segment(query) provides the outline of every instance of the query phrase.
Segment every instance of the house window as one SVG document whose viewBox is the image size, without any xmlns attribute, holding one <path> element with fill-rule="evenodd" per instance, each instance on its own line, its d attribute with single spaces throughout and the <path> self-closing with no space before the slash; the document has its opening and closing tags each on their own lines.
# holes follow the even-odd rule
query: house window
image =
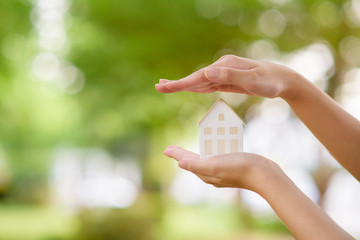
<svg viewBox="0 0 360 240">
<path fill-rule="evenodd" d="M 230 152 L 238 152 L 238 140 L 234 139 L 231 139 L 230 142 Z"/>
<path fill-rule="evenodd" d="M 211 135 L 212 133 L 212 128 L 204 128 L 204 135 Z"/>
<path fill-rule="evenodd" d="M 221 127 L 217 128 L 217 135 L 225 135 L 225 128 L 224 127 Z"/>
<path fill-rule="evenodd" d="M 236 127 L 230 127 L 230 133 L 231 135 L 235 135 L 238 134 L 238 128 Z"/>
<path fill-rule="evenodd" d="M 204 143 L 204 147 L 205 149 L 204 148 L 205 155 L 209 155 L 212 154 L 212 140 L 205 140 Z"/>
<path fill-rule="evenodd" d="M 221 139 L 217 141 L 217 150 L 218 154 L 224 154 L 225 152 L 225 140 L 223 139 Z"/>
<path fill-rule="evenodd" d="M 219 114 L 218 117 L 219 122 L 220 121 L 224 121 L 224 114 Z"/>
</svg>

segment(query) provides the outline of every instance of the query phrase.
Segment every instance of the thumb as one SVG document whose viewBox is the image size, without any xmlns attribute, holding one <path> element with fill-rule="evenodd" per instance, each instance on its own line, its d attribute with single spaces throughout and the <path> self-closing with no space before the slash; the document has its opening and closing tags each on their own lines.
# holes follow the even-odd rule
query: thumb
<svg viewBox="0 0 360 240">
<path fill-rule="evenodd" d="M 195 174 L 206 175 L 208 175 L 208 165 L 207 165 L 205 160 L 199 159 L 195 160 L 191 159 L 186 159 L 179 161 L 178 166 L 183 169 L 191 172 Z"/>
<path fill-rule="evenodd" d="M 255 71 L 251 69 L 239 69 L 231 67 L 210 67 L 205 70 L 205 76 L 209 81 L 221 84 L 228 85 L 236 85 L 242 87 L 244 87 L 248 86 L 252 83 L 253 83 L 256 77 Z"/>
</svg>

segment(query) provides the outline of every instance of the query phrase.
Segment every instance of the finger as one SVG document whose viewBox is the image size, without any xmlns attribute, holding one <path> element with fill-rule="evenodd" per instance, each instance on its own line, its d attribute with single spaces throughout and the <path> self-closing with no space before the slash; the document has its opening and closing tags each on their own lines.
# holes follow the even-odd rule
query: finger
<svg viewBox="0 0 360 240">
<path fill-rule="evenodd" d="M 170 91 L 170 90 L 166 88 L 166 83 L 171 82 L 171 80 L 164 79 L 160 79 L 158 84 L 155 84 L 155 87 L 158 92 L 163 93 L 170 93 L 173 91 Z"/>
<path fill-rule="evenodd" d="M 217 87 L 214 87 L 218 90 L 216 91 L 227 92 L 232 92 L 249 95 L 253 95 L 255 94 L 251 93 L 245 89 L 244 88 L 243 86 L 227 85 L 221 85 Z"/>
<path fill-rule="evenodd" d="M 155 84 L 155 87 L 158 92 L 163 93 L 170 93 L 173 91 L 168 90 L 165 86 L 165 84 Z"/>
<path fill-rule="evenodd" d="M 184 160 L 188 160 L 190 159 L 194 160 L 199 159 L 199 155 L 192 152 L 186 150 L 180 147 L 173 145 L 171 145 L 167 147 L 167 148 L 164 152 L 165 155 L 178 161 Z"/>
<path fill-rule="evenodd" d="M 160 79 L 159 82 L 160 83 L 164 83 L 171 82 L 171 80 L 164 79 Z"/>
<path fill-rule="evenodd" d="M 232 55 L 225 55 L 207 67 L 200 70 L 182 79 L 173 81 L 165 79 L 161 79 L 158 86 L 155 87 L 159 92 L 164 93 L 170 93 L 183 91 L 202 92 L 200 93 L 212 92 L 204 89 L 195 90 L 190 88 L 202 83 L 210 81 L 211 83 L 211 78 L 206 77 L 205 70 L 216 67 L 225 67 L 242 70 L 249 70 L 256 67 L 256 63 L 252 60 Z"/>
<path fill-rule="evenodd" d="M 191 172 L 198 175 L 210 176 L 209 171 L 209 167 L 205 159 L 186 159 L 186 158 L 178 162 L 179 167 L 183 169 Z"/>
<path fill-rule="evenodd" d="M 212 88 L 204 89 L 192 89 L 186 90 L 187 92 L 202 93 L 212 93 L 218 91 L 219 91 L 219 89 L 215 87 L 210 87 Z"/>
<path fill-rule="evenodd" d="M 213 83 L 209 81 L 204 81 L 206 82 L 202 82 L 194 86 L 192 86 L 188 89 L 198 88 L 199 89 L 203 88 L 207 88 L 213 85 Z"/>
<path fill-rule="evenodd" d="M 206 88 L 203 87 L 212 83 L 206 77 L 204 71 L 207 68 L 203 68 L 191 74 L 190 75 L 178 80 L 174 80 L 160 79 L 159 84 L 156 84 L 156 88 L 159 92 L 164 93 L 171 93 L 183 91 L 195 92 L 204 93 L 210 93 L 218 90 L 213 88 L 212 87 L 211 91 Z M 216 66 L 221 66 L 226 59 L 227 58 L 223 59 L 220 59 L 209 66 L 209 67 Z M 196 87 L 196 89 L 193 88 Z"/>
<path fill-rule="evenodd" d="M 218 88 L 212 83 L 205 83 L 203 84 L 189 88 L 187 91 L 191 92 L 206 93 L 218 91 Z"/>
<path fill-rule="evenodd" d="M 240 88 L 244 90 L 240 93 L 252 93 L 249 90 L 254 84 L 256 76 L 255 67 L 248 69 L 242 69 L 231 67 L 208 67 L 210 68 L 203 69 L 188 76 L 182 79 L 175 81 L 170 81 L 159 84 L 156 87 L 159 92 L 166 93 L 170 93 L 182 91 L 197 92 L 204 93 L 208 93 L 220 90 L 223 91 L 232 91 L 233 89 Z M 211 88 L 211 89 L 204 87 L 212 84 L 213 83 L 219 84 L 219 88 Z M 233 87 L 228 87 L 224 90 L 220 87 L 223 85 L 235 86 Z"/>
<path fill-rule="evenodd" d="M 209 80 L 205 77 L 203 69 L 199 70 L 200 71 L 195 72 L 188 76 L 176 81 L 172 81 L 165 83 L 164 84 L 165 88 L 172 92 L 186 91 L 192 87 L 209 83 Z"/>
</svg>

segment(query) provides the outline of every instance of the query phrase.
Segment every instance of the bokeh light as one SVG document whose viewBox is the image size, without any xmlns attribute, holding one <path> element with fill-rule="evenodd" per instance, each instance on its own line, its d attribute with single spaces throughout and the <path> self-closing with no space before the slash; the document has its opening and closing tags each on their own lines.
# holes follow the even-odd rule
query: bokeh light
<svg viewBox="0 0 360 240">
<path fill-rule="evenodd" d="M 224 98 L 245 121 L 244 140 L 245 151 L 263 155 L 278 163 L 284 171 L 307 196 L 326 210 L 336 221 L 356 238 L 360 237 L 356 224 L 359 200 L 357 183 L 335 160 L 291 110 L 285 101 L 231 93 L 196 94 L 187 92 L 171 94 L 160 94 L 153 89 L 159 78 L 179 79 L 209 65 L 224 55 L 229 54 L 282 64 L 297 71 L 326 92 L 355 117 L 360 118 L 360 88 L 359 51 L 360 0 L 335 1 L 265 0 L 242 1 L 222 0 L 147 1 L 14 0 L 0 2 L 0 61 L 0 203 L 0 239 L 22 240 L 77 239 L 116 239 L 120 236 L 128 240 L 146 240 L 163 239 L 180 240 L 251 239 L 264 240 L 293 238 L 267 203 L 255 193 L 238 189 L 219 189 L 204 183 L 194 175 L 178 168 L 177 162 L 164 156 L 162 151 L 171 143 L 198 153 L 198 122 L 219 97 Z"/>
<path fill-rule="evenodd" d="M 222 0 L 196 0 L 195 3 L 196 9 L 199 15 L 205 18 L 213 18 L 217 16 L 221 13 L 222 7 Z"/>
<path fill-rule="evenodd" d="M 261 14 L 258 20 L 258 25 L 261 32 L 267 36 L 273 38 L 279 36 L 284 30 L 286 26 L 286 19 L 282 14 L 282 13 L 274 9 L 273 9 L 265 11 Z"/>
<path fill-rule="evenodd" d="M 295 52 L 285 57 L 283 61 L 289 67 L 300 73 L 309 80 L 315 83 L 319 87 L 324 90 L 326 87 L 326 82 L 333 72 L 331 71 L 334 66 L 334 59 L 331 50 L 324 44 L 319 43 L 315 43 L 305 48 Z"/>
</svg>

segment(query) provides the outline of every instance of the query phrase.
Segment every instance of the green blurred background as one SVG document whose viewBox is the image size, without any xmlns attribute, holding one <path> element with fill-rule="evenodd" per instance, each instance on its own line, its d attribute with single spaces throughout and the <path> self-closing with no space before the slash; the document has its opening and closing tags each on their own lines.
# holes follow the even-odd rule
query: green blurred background
<svg viewBox="0 0 360 240">
<path fill-rule="evenodd" d="M 293 239 L 275 215 L 257 215 L 243 202 L 241 193 L 235 192 L 229 203 L 193 199 L 181 201 L 181 195 L 192 195 L 186 190 L 179 194 L 172 181 L 180 174 L 174 162 L 164 157 L 161 152 L 170 144 L 178 144 L 196 151 L 197 122 L 218 97 L 218 93 L 204 95 L 191 93 L 161 94 L 155 91 L 154 85 L 161 78 L 178 79 L 211 63 L 223 55 L 228 54 L 273 61 L 290 66 L 299 71 L 354 113 L 360 113 L 356 104 L 360 85 L 357 81 L 360 51 L 360 2 L 356 0 L 183 0 L 179 1 L 165 0 L 102 0 L 0 0 L 0 240 L 120 239 L 124 240 L 159 239 L 169 240 L 216 239 Z M 321 205 L 329 180 L 339 168 L 316 156 L 316 163 L 305 169 L 310 175 L 319 194 L 318 201 Z M 228 100 L 249 125 L 261 112 L 264 106 L 260 98 L 223 94 L 224 98 Z M 290 114 L 289 119 L 296 119 Z"/>
</svg>

